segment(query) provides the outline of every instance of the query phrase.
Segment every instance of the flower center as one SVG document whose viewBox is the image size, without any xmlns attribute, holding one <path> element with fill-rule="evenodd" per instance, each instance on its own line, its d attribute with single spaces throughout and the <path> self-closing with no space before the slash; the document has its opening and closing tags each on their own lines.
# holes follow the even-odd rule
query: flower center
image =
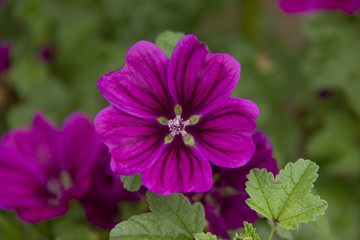
<svg viewBox="0 0 360 240">
<path fill-rule="evenodd" d="M 189 121 L 183 121 L 183 120 L 180 115 L 176 115 L 176 118 L 169 120 L 168 124 L 169 128 L 170 131 L 172 136 L 174 136 L 180 133 L 184 136 L 187 134 L 185 130 L 186 125 L 190 124 L 189 123 Z"/>
</svg>

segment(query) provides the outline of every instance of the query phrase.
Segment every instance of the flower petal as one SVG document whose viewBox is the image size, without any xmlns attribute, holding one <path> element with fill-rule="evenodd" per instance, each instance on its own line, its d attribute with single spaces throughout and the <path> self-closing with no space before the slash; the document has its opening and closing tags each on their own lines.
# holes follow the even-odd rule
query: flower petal
<svg viewBox="0 0 360 240">
<path fill-rule="evenodd" d="M 265 133 L 260 131 L 255 131 L 252 136 L 254 142 L 256 147 L 255 151 L 249 162 L 245 165 L 241 167 L 233 169 L 219 168 L 213 168 L 214 172 L 220 175 L 219 179 L 215 182 L 216 187 L 226 187 L 230 186 L 240 192 L 245 192 L 246 185 L 245 184 L 247 180 L 247 175 L 251 169 L 256 168 L 260 169 L 265 168 L 268 172 L 272 172 L 275 177 L 279 172 L 276 160 L 272 155 L 272 145 L 270 141 L 267 137 Z"/>
<path fill-rule="evenodd" d="M 198 124 L 187 126 L 185 130 L 194 136 L 195 142 L 197 146 L 203 153 L 207 159 L 217 166 L 234 168 L 245 165 L 250 159 L 255 150 L 255 146 L 251 137 L 256 125 L 255 120 L 259 113 L 258 107 L 252 102 L 248 100 L 236 98 L 230 98 L 224 105 L 217 110 L 203 115 L 199 120 Z"/>
<path fill-rule="evenodd" d="M 44 117 L 43 115 L 38 113 L 35 116 L 30 130 L 23 130 L 15 129 L 5 134 L 1 142 L 1 146 L 17 152 L 29 161 L 36 168 L 42 169 L 43 177 L 47 178 L 53 176 L 57 173 L 58 163 L 59 165 L 58 156 L 59 133 L 49 120 Z"/>
<path fill-rule="evenodd" d="M 180 135 L 176 135 L 172 142 L 167 145 L 159 158 L 154 165 L 143 173 L 142 176 L 143 184 L 151 191 L 159 194 L 168 195 L 177 192 L 204 192 L 210 189 L 212 185 L 212 173 L 210 164 L 203 156 L 198 149 L 191 147 L 185 145 Z"/>
<path fill-rule="evenodd" d="M 160 123 L 154 120 L 139 118 L 128 114 L 114 107 L 108 107 L 99 112 L 94 121 L 96 130 L 99 136 L 109 148 L 112 157 L 111 164 L 112 169 L 119 174 L 124 175 L 132 175 L 140 173 L 153 165 L 161 153 L 164 145 L 164 137 L 168 134 L 169 130 L 167 126 L 160 125 Z"/>
<path fill-rule="evenodd" d="M 51 200 L 54 196 L 54 194 L 48 192 L 48 191 L 42 177 L 38 178 L 43 174 L 41 168 L 37 168 L 32 161 L 17 152 L 10 149 L 2 148 L 0 150 L 0 174 L 2 181 L 0 181 L 0 208 L 14 209 L 24 221 L 33 223 L 52 218 L 65 214 L 68 208 L 68 205 L 66 201 L 59 201 L 58 204 L 51 204 Z"/>
<path fill-rule="evenodd" d="M 104 159 L 99 157 L 101 153 L 106 146 L 99 139 L 88 117 L 79 112 L 75 112 L 68 117 L 63 125 L 63 128 L 61 132 L 60 153 L 60 159 L 62 159 L 60 166 L 61 170 L 69 174 L 73 183 L 74 187 L 67 192 L 67 195 L 76 198 L 83 196 L 89 189 L 93 177 L 91 172 L 93 169 L 96 162 Z"/>
<path fill-rule="evenodd" d="M 207 220 L 209 223 L 209 232 L 219 237 L 221 237 L 225 239 L 230 239 L 230 237 L 228 233 L 227 234 L 227 229 L 224 223 L 221 218 L 219 218 L 216 214 L 216 208 L 214 205 L 204 204 L 205 216 Z"/>
<path fill-rule="evenodd" d="M 169 63 L 168 78 L 169 89 L 172 95 L 183 109 L 183 118 L 186 119 L 195 114 L 204 113 L 208 112 L 222 105 L 231 94 L 238 82 L 240 75 L 240 63 L 234 58 L 227 54 L 213 54 L 207 51 L 204 43 L 199 43 L 198 39 L 193 35 L 188 35 L 179 40 L 174 50 Z"/>
<path fill-rule="evenodd" d="M 279 4 L 285 12 L 292 13 L 294 13 L 310 11 L 318 9 L 339 9 L 349 14 L 352 14 L 356 12 L 360 7 L 360 2 L 357 0 L 344 0 L 346 1 L 338 0 L 279 0 Z"/>
<path fill-rule="evenodd" d="M 17 212 L 20 218 L 26 222 L 35 223 L 53 218 L 64 215 L 68 210 L 69 208 L 68 204 L 63 204 L 59 205 L 55 205 L 57 206 L 49 205 L 36 206 L 28 208 L 20 208 L 16 209 Z"/>
<path fill-rule="evenodd" d="M 167 81 L 167 69 L 169 60 L 165 53 L 157 46 L 147 41 L 140 41 L 128 50 L 126 57 L 126 63 L 124 67 L 118 71 L 110 73 L 101 77 L 98 82 L 98 86 L 104 97 L 112 104 L 118 108 L 129 114 L 144 118 L 156 118 L 162 116 L 169 118 L 174 118 L 173 111 L 175 104 L 168 90 Z"/>
<path fill-rule="evenodd" d="M 0 181 L 0 207 L 9 208 L 15 208 L 19 206 L 31 206 L 39 204 L 46 200 L 46 196 L 41 196 L 42 188 L 45 188 L 46 180 L 43 175 L 41 168 L 37 168 L 32 162 L 15 151 L 2 147 L 0 150 L 0 174 L 2 181 Z"/>
<path fill-rule="evenodd" d="M 87 219 L 94 225 L 105 229 L 110 230 L 120 221 L 121 217 L 118 206 L 119 203 L 125 201 L 140 201 L 140 196 L 134 192 L 129 192 L 124 188 L 119 176 L 110 169 L 110 156 L 108 152 L 103 150 L 102 153 L 97 162 L 92 176 L 94 181 L 93 182 L 90 191 L 83 197 L 79 199 L 84 208 Z"/>
<path fill-rule="evenodd" d="M 257 213 L 248 206 L 245 201 L 250 196 L 246 195 L 238 194 L 236 195 L 228 196 L 221 198 L 220 207 L 220 213 L 219 217 L 226 227 L 227 230 L 234 230 L 238 228 L 243 227 L 243 222 L 246 221 L 251 223 L 258 219 Z"/>
</svg>

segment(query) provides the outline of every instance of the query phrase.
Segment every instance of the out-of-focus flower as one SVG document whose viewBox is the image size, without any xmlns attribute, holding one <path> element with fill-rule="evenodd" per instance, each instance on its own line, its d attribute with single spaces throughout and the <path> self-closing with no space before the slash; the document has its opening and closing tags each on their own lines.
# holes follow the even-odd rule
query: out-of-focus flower
<svg viewBox="0 0 360 240">
<path fill-rule="evenodd" d="M 255 149 L 251 136 L 256 126 L 255 121 L 259 113 L 257 106 L 249 100 L 229 97 L 236 86 L 240 75 L 240 64 L 231 56 L 227 54 L 213 54 L 207 51 L 205 44 L 199 42 L 195 35 L 187 35 L 180 40 L 176 46 L 170 59 L 166 55 L 160 48 L 150 42 L 142 41 L 138 42 L 126 53 L 126 65 L 121 69 L 104 76 L 99 80 L 98 85 L 103 95 L 113 106 L 104 109 L 95 117 L 95 128 L 101 138 L 109 148 L 112 156 L 111 165 L 114 171 L 123 175 L 131 175 L 142 173 L 143 184 L 150 190 L 160 194 L 170 194 L 176 192 L 203 192 L 209 190 L 212 185 L 212 172 L 210 162 L 221 167 L 237 167 L 245 165 L 250 159 Z M 181 105 L 181 109 L 176 104 Z"/>
<path fill-rule="evenodd" d="M 88 118 L 80 113 L 74 113 L 68 117 L 61 130 L 57 130 L 52 123 L 40 114 L 36 114 L 30 129 L 18 129 L 10 131 L 3 136 L 0 147 L 0 175 L 2 179 L 0 183 L 0 207 L 15 210 L 22 220 L 32 223 L 57 217 L 67 213 L 70 199 L 84 199 L 100 188 L 99 185 L 105 182 L 103 171 L 109 163 L 109 157 L 106 153 L 107 149 L 104 144 L 100 142 Z M 109 201 L 106 194 L 98 197 L 103 199 L 103 204 L 97 199 L 93 200 L 98 202 L 100 207 L 114 207 Z M 109 184 L 102 187 L 103 192 L 109 191 Z M 112 175 L 108 175 L 108 181 L 112 183 L 117 179 L 111 179 Z M 89 209 L 87 203 L 91 200 L 84 200 L 85 209 Z M 89 219 L 94 215 L 88 214 Z M 108 202 L 112 206 L 105 206 Z"/>
<path fill-rule="evenodd" d="M 47 63 L 47 62 L 51 62 L 53 58 L 54 51 L 52 47 L 50 46 L 44 46 L 40 49 L 39 50 L 38 55 L 40 60 Z"/>
<path fill-rule="evenodd" d="M 10 55 L 9 57 L 10 49 L 10 43 L 8 42 L 1 42 L 0 45 L 0 75 L 6 71 L 9 68 L 10 64 Z"/>
<path fill-rule="evenodd" d="M 131 193 L 124 188 L 119 176 L 110 169 L 110 156 L 106 147 L 104 149 L 99 159 L 106 160 L 108 161 L 98 161 L 95 165 L 95 169 L 93 176 L 93 183 L 88 193 L 79 200 L 84 207 L 87 218 L 92 224 L 105 229 L 110 230 L 118 223 L 122 220 L 118 208 L 118 203 L 126 201 L 136 201 L 140 200 L 140 196 L 135 193 Z"/>
<path fill-rule="evenodd" d="M 0 0 L 0 11 L 4 8 L 7 2 L 6 0 Z"/>
<path fill-rule="evenodd" d="M 324 9 L 328 9 L 332 10 L 337 9 L 341 10 L 349 14 L 352 14 L 356 12 L 360 7 L 360 1 L 358 0 L 280 0 L 280 5 L 285 12 L 292 13 L 306 12 L 315 10 Z"/>
<path fill-rule="evenodd" d="M 203 194 L 194 194 L 189 196 L 201 201 L 204 205 L 206 217 L 209 223 L 209 231 L 218 236 L 228 239 L 229 237 L 227 230 L 233 230 L 243 226 L 243 221 L 252 222 L 258 219 L 256 212 L 250 209 L 250 207 L 244 201 L 249 197 L 245 190 L 246 186 L 245 185 L 247 179 L 246 175 L 254 168 L 264 168 L 276 175 L 279 173 L 276 161 L 272 156 L 272 145 L 264 132 L 256 131 L 253 135 L 253 139 L 256 146 L 255 152 L 252 158 L 245 166 L 233 169 L 220 168 L 214 166 L 213 169 L 217 179 L 214 184 L 214 186 L 210 191 Z"/>
</svg>

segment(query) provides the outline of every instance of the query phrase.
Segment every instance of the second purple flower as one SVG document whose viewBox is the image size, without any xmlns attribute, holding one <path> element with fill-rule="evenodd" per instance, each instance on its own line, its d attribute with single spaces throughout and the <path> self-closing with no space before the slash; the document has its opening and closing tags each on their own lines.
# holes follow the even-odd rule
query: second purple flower
<svg viewBox="0 0 360 240">
<path fill-rule="evenodd" d="M 103 95 L 113 106 L 103 109 L 95 118 L 95 128 L 100 137 L 109 148 L 112 157 L 111 166 L 114 171 L 122 175 L 132 175 L 142 173 L 143 184 L 150 190 L 157 193 L 167 195 L 176 192 L 204 192 L 210 189 L 212 185 L 212 173 L 210 162 L 217 166 L 231 168 L 242 166 L 248 162 L 253 154 L 255 146 L 252 140 L 252 133 L 256 126 L 255 121 L 259 113 L 258 107 L 252 102 L 244 99 L 230 97 L 238 82 L 240 75 L 240 64 L 236 59 L 227 54 L 213 54 L 208 52 L 204 43 L 200 43 L 194 35 L 187 35 L 180 40 L 176 46 L 170 59 L 166 55 L 158 46 L 146 41 L 141 41 L 135 44 L 126 54 L 126 64 L 122 69 L 105 75 L 99 80 L 98 85 Z"/>
</svg>

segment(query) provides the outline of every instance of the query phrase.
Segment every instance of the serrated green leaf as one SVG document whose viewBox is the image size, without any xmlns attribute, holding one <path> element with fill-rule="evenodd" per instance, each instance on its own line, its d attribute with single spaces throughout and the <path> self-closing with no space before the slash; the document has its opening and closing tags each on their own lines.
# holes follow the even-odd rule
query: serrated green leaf
<svg viewBox="0 0 360 240">
<path fill-rule="evenodd" d="M 160 214 L 169 221 L 185 230 L 188 234 L 193 236 L 194 234 L 202 231 L 204 227 L 204 223 L 205 215 L 203 206 L 198 202 L 192 205 L 191 205 L 189 200 L 180 193 L 176 193 L 169 196 L 164 196 L 153 193 L 148 191 L 146 195 L 149 203 L 149 207 L 152 211 Z"/>
<path fill-rule="evenodd" d="M 256 232 L 256 228 L 254 228 L 252 224 L 245 221 L 244 224 L 244 228 L 245 234 L 243 234 L 243 233 L 239 235 L 236 233 L 234 240 L 238 239 L 243 240 L 260 240 L 260 238 L 258 234 Z"/>
<path fill-rule="evenodd" d="M 138 175 L 127 176 L 123 175 L 122 177 L 121 175 L 121 181 L 123 182 L 124 186 L 124 188 L 131 192 L 135 192 L 138 191 L 142 184 L 141 175 L 142 174 L 136 174 Z"/>
<path fill-rule="evenodd" d="M 253 169 L 248 175 L 249 180 L 246 184 L 246 190 L 251 197 L 246 201 L 249 206 L 260 214 L 278 223 L 279 226 L 288 229 L 297 229 L 299 223 L 304 222 L 308 222 L 314 220 L 315 216 L 322 215 L 327 207 L 327 202 L 311 194 L 311 190 L 313 187 L 313 182 L 316 180 L 318 167 L 315 163 L 308 160 L 299 159 L 296 163 L 288 163 L 283 171 L 282 169 L 275 180 L 273 174 L 268 172 L 264 169 Z"/>
<path fill-rule="evenodd" d="M 145 214 L 137 215 L 130 218 L 130 219 L 119 224 L 110 232 L 110 240 L 135 240 L 139 239 L 156 240 L 158 239 L 163 240 L 188 240 L 193 239 L 184 232 L 184 231 L 177 226 L 168 222 L 161 215 L 154 213 L 147 213 Z"/>
<path fill-rule="evenodd" d="M 165 31 L 161 33 L 160 33 L 155 40 L 155 44 L 161 48 L 166 54 L 169 58 L 170 58 L 173 51 L 177 43 L 185 34 L 181 32 Z"/>
<path fill-rule="evenodd" d="M 147 213 L 131 217 L 128 221 L 120 222 L 110 233 L 110 240 L 150 239 L 161 239 L 165 240 L 170 239 L 182 240 L 193 239 L 196 233 L 203 231 L 205 214 L 202 205 L 198 203 L 191 205 L 188 199 L 182 194 L 178 193 L 168 196 L 159 195 L 148 191 L 146 195 L 149 203 L 149 207 L 152 211 L 151 213 Z"/>
<path fill-rule="evenodd" d="M 206 233 L 198 233 L 195 235 L 195 239 L 198 240 L 217 240 L 217 237 L 208 232 L 209 233 L 204 234 Z"/>
</svg>

